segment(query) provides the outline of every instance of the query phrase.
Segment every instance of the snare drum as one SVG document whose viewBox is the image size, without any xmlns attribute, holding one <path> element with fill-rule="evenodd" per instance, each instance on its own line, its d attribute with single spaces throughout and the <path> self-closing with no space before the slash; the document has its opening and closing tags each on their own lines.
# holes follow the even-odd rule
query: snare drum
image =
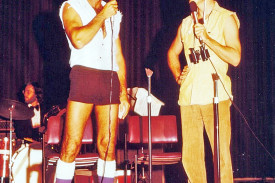
<svg viewBox="0 0 275 183">
<path fill-rule="evenodd" d="M 12 158 L 12 163 L 11 167 L 12 175 L 12 179 L 14 183 L 41 183 L 42 181 L 42 147 L 41 143 L 34 143 L 32 144 L 22 144 L 21 148 L 18 149 L 15 153 Z M 45 182 L 53 182 L 53 176 L 47 175 L 50 172 L 46 172 L 46 176 L 49 179 Z M 50 173 L 53 174 L 53 171 Z"/>
</svg>

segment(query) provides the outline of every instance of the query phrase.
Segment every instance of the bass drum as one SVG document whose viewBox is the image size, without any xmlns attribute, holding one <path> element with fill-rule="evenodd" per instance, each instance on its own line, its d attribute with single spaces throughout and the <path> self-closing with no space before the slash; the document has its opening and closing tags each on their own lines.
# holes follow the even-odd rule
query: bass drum
<svg viewBox="0 0 275 183">
<path fill-rule="evenodd" d="M 12 175 L 12 179 L 14 183 L 42 183 L 42 144 L 40 143 L 35 143 L 31 144 L 22 144 L 21 148 L 18 149 L 15 153 L 12 158 L 12 163 L 11 167 Z M 53 182 L 54 178 L 54 174 L 55 170 L 48 170 L 46 173 L 46 182 L 48 183 Z M 46 149 L 46 152 L 50 150 Z"/>
</svg>

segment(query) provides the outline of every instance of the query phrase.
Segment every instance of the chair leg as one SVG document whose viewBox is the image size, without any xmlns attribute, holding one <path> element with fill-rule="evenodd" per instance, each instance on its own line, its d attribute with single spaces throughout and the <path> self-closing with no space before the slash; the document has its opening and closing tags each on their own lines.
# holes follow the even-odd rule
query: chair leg
<svg viewBox="0 0 275 183">
<path fill-rule="evenodd" d="M 46 183 L 45 178 L 46 180 L 46 174 L 45 176 L 46 172 L 45 159 L 45 157 L 43 157 L 42 160 L 42 183 Z"/>
<path fill-rule="evenodd" d="M 45 155 L 45 145 L 44 140 L 45 136 L 44 138 L 45 135 L 43 133 L 42 137 L 43 141 L 42 139 L 42 183 L 46 183 L 45 179 L 46 181 L 46 174 L 45 176 L 46 172 L 46 168 Z"/>
<path fill-rule="evenodd" d="M 124 183 L 127 183 L 127 175 L 128 161 L 128 156 L 127 141 L 127 133 L 125 133 L 125 135 L 124 139 L 125 137 L 124 141 L 125 139 L 124 144 L 124 164 L 125 162 L 124 169 Z"/>
<path fill-rule="evenodd" d="M 135 183 L 139 182 L 138 181 L 138 177 L 137 166 L 137 155 L 135 155 Z"/>
</svg>

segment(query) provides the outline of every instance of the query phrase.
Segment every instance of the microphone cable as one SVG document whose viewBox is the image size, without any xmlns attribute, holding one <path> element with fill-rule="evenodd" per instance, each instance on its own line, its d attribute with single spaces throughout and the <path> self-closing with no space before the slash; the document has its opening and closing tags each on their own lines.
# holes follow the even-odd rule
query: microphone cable
<svg viewBox="0 0 275 183">
<path fill-rule="evenodd" d="M 112 93 L 113 85 L 113 65 L 114 57 L 113 59 L 114 49 L 113 43 L 114 39 L 114 35 L 113 31 L 114 25 L 114 17 L 112 16 L 111 18 L 110 16 L 111 33 L 111 70 L 110 83 L 110 87 L 109 108 L 109 123 L 108 128 L 109 138 L 105 154 L 104 160 L 103 171 L 103 175 L 101 181 L 101 183 L 103 183 L 104 176 L 105 172 L 107 158 L 110 145 L 111 137 L 111 117 L 112 113 L 111 115 L 112 104 L 111 106 L 113 91 Z M 106 32 L 107 34 L 107 31 Z"/>
<path fill-rule="evenodd" d="M 235 102 L 233 102 L 233 100 L 229 94 L 229 93 L 226 88 L 222 80 L 221 79 L 219 79 L 223 87 L 231 102 L 234 107 L 239 113 L 247 126 L 249 130 L 258 142 L 262 147 L 267 154 L 271 157 L 274 162 L 275 162 L 275 157 L 272 156 L 272 155 L 267 149 L 261 141 L 257 136 L 250 126 L 246 117 L 241 111 Z M 220 77 L 215 67 L 215 66 L 209 56 L 209 60 L 216 73 L 219 77 L 220 78 Z"/>
</svg>

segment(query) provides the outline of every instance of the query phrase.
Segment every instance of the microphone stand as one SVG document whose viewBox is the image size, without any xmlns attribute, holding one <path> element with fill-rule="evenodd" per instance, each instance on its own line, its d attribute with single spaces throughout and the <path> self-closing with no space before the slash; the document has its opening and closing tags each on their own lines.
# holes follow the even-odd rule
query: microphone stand
<svg viewBox="0 0 275 183">
<path fill-rule="evenodd" d="M 220 148 L 219 139 L 219 114 L 218 105 L 219 101 L 218 96 L 218 83 L 219 77 L 217 73 L 213 74 L 212 73 L 212 77 L 214 81 L 214 128 L 215 126 L 214 134 L 214 177 L 215 183 L 220 183 L 220 153 L 219 146 Z"/>
<path fill-rule="evenodd" d="M 220 183 L 220 153 L 219 132 L 219 110 L 218 106 L 219 102 L 218 95 L 218 83 L 219 77 L 217 73 L 217 72 L 211 75 L 214 81 L 214 97 L 213 101 L 214 105 L 214 145 L 214 177 L 215 183 Z M 205 47 L 205 44 L 203 43 L 202 42 L 200 48 L 202 60 L 205 61 L 209 59 L 210 57 L 210 55 L 208 51 Z M 210 61 L 214 68 L 215 68 L 211 60 Z"/>
<path fill-rule="evenodd" d="M 149 137 L 148 141 L 149 157 L 149 183 L 153 182 L 152 181 L 152 144 L 151 127 L 151 104 L 152 100 L 151 95 L 151 76 L 153 75 L 153 71 L 149 70 L 151 69 L 146 68 L 145 71 L 146 69 L 146 73 L 148 80 L 148 95 L 147 99 L 148 109 L 148 139 Z"/>
</svg>

